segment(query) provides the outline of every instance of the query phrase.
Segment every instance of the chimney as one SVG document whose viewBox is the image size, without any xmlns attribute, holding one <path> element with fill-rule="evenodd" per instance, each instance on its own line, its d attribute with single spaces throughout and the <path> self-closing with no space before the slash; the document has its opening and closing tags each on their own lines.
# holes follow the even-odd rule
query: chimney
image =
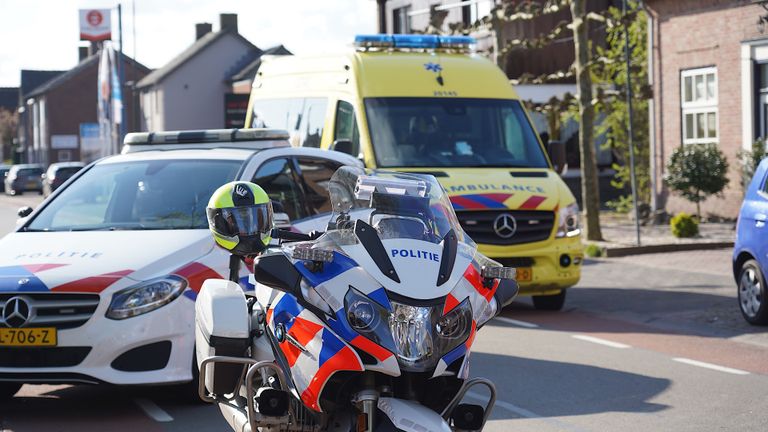
<svg viewBox="0 0 768 432">
<path fill-rule="evenodd" d="M 238 29 L 237 14 L 228 13 L 220 14 L 220 30 L 222 31 L 229 30 L 237 33 Z"/>
<path fill-rule="evenodd" d="M 89 57 L 89 47 L 85 46 L 81 46 L 79 47 L 78 48 L 78 62 L 82 62 L 84 60 L 88 57 Z"/>
<path fill-rule="evenodd" d="M 202 37 L 208 33 L 212 32 L 212 24 L 210 23 L 197 23 L 195 26 L 196 36 L 196 40 L 198 40 Z"/>
</svg>

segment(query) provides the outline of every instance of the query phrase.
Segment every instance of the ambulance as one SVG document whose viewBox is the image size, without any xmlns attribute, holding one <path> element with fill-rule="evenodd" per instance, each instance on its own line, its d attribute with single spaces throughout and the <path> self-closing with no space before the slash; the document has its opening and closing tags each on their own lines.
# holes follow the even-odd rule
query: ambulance
<svg viewBox="0 0 768 432">
<path fill-rule="evenodd" d="M 466 36 L 400 35 L 357 35 L 353 48 L 337 54 L 266 58 L 254 80 L 245 126 L 288 129 L 292 145 L 337 150 L 360 158 L 366 167 L 434 175 L 448 193 L 464 229 L 479 246 L 481 252 L 507 266 L 516 267 L 522 295 L 531 295 L 536 309 L 561 310 L 566 297 L 566 289 L 579 282 L 583 251 L 578 207 L 574 196 L 559 175 L 564 165 L 564 149 L 560 143 L 544 143 L 535 130 L 523 104 L 503 72 L 486 58 L 473 52 L 474 39 Z"/>
</svg>

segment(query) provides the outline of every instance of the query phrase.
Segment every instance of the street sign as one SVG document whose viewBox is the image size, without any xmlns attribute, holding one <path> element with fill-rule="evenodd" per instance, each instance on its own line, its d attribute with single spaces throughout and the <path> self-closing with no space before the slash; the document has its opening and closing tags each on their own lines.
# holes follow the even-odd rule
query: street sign
<svg viewBox="0 0 768 432">
<path fill-rule="evenodd" d="M 80 40 L 97 41 L 111 40 L 111 9 L 79 9 L 80 36 Z"/>
</svg>

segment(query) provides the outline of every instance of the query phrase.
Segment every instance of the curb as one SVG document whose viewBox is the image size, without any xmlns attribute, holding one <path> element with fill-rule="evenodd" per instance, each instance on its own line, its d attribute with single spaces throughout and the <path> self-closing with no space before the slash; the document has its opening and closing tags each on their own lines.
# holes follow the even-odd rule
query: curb
<svg viewBox="0 0 768 432">
<path fill-rule="evenodd" d="M 659 244 L 643 246 L 613 247 L 604 247 L 603 256 L 609 258 L 643 254 L 686 251 L 701 250 L 709 250 L 716 249 L 731 248 L 735 245 L 733 241 L 725 242 L 713 242 L 691 243 L 681 243 Z"/>
</svg>

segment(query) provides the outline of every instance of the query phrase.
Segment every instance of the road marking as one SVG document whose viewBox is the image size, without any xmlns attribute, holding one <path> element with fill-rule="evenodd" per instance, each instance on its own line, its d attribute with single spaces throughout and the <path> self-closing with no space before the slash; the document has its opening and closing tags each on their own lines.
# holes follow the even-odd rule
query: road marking
<svg viewBox="0 0 768 432">
<path fill-rule="evenodd" d="M 134 401 L 149 417 L 158 422 L 170 422 L 174 420 L 169 414 L 152 401 L 148 399 L 142 398 L 136 398 Z"/>
<path fill-rule="evenodd" d="M 539 325 L 523 321 L 521 321 L 504 317 L 496 317 L 495 319 L 505 323 L 521 327 L 528 328 L 539 328 Z"/>
<path fill-rule="evenodd" d="M 728 373 L 739 375 L 749 375 L 750 373 L 746 371 L 726 367 L 694 360 L 685 358 L 673 358 L 673 360 L 682 363 L 700 367 L 718 371 Z"/>
<path fill-rule="evenodd" d="M 588 430 L 575 425 L 563 422 L 556 419 L 542 416 L 531 411 L 508 402 L 499 400 L 497 399 L 494 406 L 502 408 L 514 413 L 522 417 L 530 419 L 535 419 L 546 423 L 555 428 L 572 432 L 588 432 Z M 471 391 L 466 393 L 467 397 L 480 401 L 487 402 L 489 397 Z"/>
<path fill-rule="evenodd" d="M 585 335 L 572 335 L 573 338 L 585 341 L 615 348 L 624 349 L 631 348 L 631 346 L 624 344 L 606 340 L 604 339 L 594 337 Z"/>
</svg>

